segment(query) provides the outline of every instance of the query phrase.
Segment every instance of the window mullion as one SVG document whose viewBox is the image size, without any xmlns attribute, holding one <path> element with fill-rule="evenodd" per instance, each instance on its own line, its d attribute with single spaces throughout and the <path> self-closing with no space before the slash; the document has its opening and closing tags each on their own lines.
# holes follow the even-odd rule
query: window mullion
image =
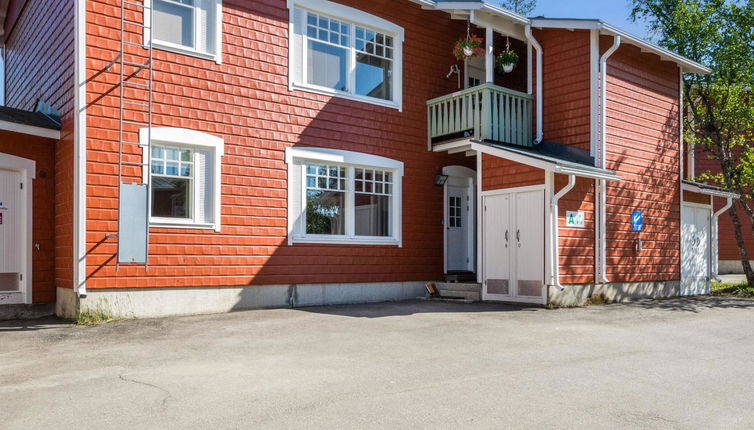
<svg viewBox="0 0 754 430">
<path fill-rule="evenodd" d="M 356 25 L 352 23 L 349 26 L 349 56 L 349 69 L 347 87 L 347 92 L 350 94 L 356 94 L 356 50 L 355 31 Z"/>
<path fill-rule="evenodd" d="M 352 166 L 348 166 L 347 169 L 346 206 L 346 236 L 351 237 L 355 237 L 355 196 L 354 192 L 355 188 L 355 168 Z"/>
</svg>

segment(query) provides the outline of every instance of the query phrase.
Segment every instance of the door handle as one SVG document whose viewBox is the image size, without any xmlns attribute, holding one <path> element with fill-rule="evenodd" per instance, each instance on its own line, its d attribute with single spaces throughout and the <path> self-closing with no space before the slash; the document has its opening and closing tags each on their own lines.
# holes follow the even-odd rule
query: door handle
<svg viewBox="0 0 754 430">
<path fill-rule="evenodd" d="M 505 235 L 505 245 L 506 249 L 508 247 L 509 239 L 509 232 L 506 228 Z"/>
<path fill-rule="evenodd" d="M 520 249 L 521 244 L 520 243 L 520 231 L 521 230 L 517 229 L 516 236 L 517 244 Z"/>
</svg>

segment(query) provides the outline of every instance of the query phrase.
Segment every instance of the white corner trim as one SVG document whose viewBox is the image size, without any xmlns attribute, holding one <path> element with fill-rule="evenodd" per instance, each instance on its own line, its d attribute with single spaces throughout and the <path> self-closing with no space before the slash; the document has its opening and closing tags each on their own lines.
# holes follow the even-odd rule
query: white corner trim
<svg viewBox="0 0 754 430">
<path fill-rule="evenodd" d="M 59 130 L 57 130 L 34 126 L 7 121 L 0 121 L 0 130 L 4 130 L 24 134 L 59 140 L 61 134 Z"/>
<path fill-rule="evenodd" d="M 33 225 L 33 180 L 36 176 L 36 161 L 8 154 L 0 153 L 0 168 L 4 168 L 10 170 L 19 172 L 22 176 L 24 186 L 20 204 L 22 207 L 22 214 L 21 219 L 22 227 L 25 231 L 24 243 L 19 246 L 22 253 L 22 263 L 23 269 L 22 274 L 21 289 L 22 303 L 27 304 L 32 304 L 32 290 L 33 286 L 32 279 L 33 272 L 32 259 Z"/>
<path fill-rule="evenodd" d="M 224 154 L 224 139 L 210 134 L 190 129 L 166 127 L 154 127 L 150 129 L 142 127 L 139 131 L 139 144 L 145 150 L 149 145 L 151 132 L 151 143 L 185 146 L 210 149 L 213 151 L 213 156 L 215 176 L 213 193 L 215 198 L 213 208 L 213 222 L 209 224 L 190 222 L 167 222 L 159 220 L 150 219 L 150 227 L 178 226 L 192 228 L 213 228 L 217 232 L 221 232 L 222 180 L 222 163 L 221 159 Z M 149 166 L 145 165 L 143 169 L 143 181 L 149 184 Z M 142 158 L 147 159 L 144 152 Z"/>
<path fill-rule="evenodd" d="M 379 17 L 360 10 L 326 0 L 287 0 L 287 6 L 289 10 L 288 49 L 289 70 L 288 75 L 289 91 L 299 90 L 334 97 L 342 98 L 395 109 L 403 111 L 403 45 L 405 34 L 403 27 Z M 304 37 L 305 17 L 303 13 L 296 13 L 305 10 L 331 17 L 353 24 L 363 26 L 392 36 L 394 40 L 393 73 L 393 89 L 392 100 L 387 100 L 355 94 L 355 60 L 353 48 L 351 45 L 348 63 L 351 68 L 348 72 L 347 83 L 348 91 L 339 91 L 307 83 L 304 76 L 306 59 L 304 54 L 305 44 Z M 354 29 L 352 24 L 350 40 L 355 40 Z"/>
<path fill-rule="evenodd" d="M 86 296 L 86 215 L 87 199 L 86 166 L 87 162 L 86 95 L 86 0 L 76 0 L 75 9 L 75 80 L 74 103 L 74 164 L 73 193 L 74 197 L 73 222 L 73 283 L 74 291 L 80 296 Z"/>
<path fill-rule="evenodd" d="M 316 147 L 288 147 L 286 150 L 285 162 L 290 165 L 294 158 L 322 161 L 327 161 L 336 163 L 370 167 L 377 167 L 396 170 L 400 176 L 404 176 L 404 163 L 400 161 L 380 156 L 369 154 L 350 151 Z"/>
</svg>

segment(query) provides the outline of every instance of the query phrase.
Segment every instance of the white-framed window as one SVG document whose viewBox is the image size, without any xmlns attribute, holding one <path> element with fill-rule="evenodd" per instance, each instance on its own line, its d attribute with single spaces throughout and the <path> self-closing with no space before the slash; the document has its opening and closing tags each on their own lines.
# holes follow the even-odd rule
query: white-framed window
<svg viewBox="0 0 754 430">
<path fill-rule="evenodd" d="M 289 243 L 327 243 L 393 245 L 401 246 L 401 215 L 403 162 L 373 155 L 333 149 L 306 147 L 286 149 L 286 161 L 288 165 L 288 207 Z"/>
<path fill-rule="evenodd" d="M 147 7 L 144 14 L 145 30 L 145 40 L 152 36 L 153 47 L 214 60 L 219 64 L 221 60 L 222 0 L 144 0 Z M 150 20 L 150 10 L 153 15 L 152 28 L 148 28 Z"/>
<path fill-rule="evenodd" d="M 353 99 L 365 102 L 402 109 L 402 62 L 403 28 L 383 19 L 359 10 L 325 0 L 289 0 L 291 48 L 289 52 L 290 68 L 289 82 L 291 90 L 297 89 Z"/>
<path fill-rule="evenodd" d="M 145 161 L 149 160 L 149 166 L 144 168 L 145 181 L 150 184 L 150 226 L 164 227 L 201 228 L 220 230 L 221 159 L 224 148 L 223 139 L 206 133 L 180 128 L 151 128 L 151 144 L 147 146 L 149 132 L 145 129 L 140 130 L 140 142 L 143 148 Z M 150 148 L 150 158 L 146 152 L 146 147 Z"/>
</svg>

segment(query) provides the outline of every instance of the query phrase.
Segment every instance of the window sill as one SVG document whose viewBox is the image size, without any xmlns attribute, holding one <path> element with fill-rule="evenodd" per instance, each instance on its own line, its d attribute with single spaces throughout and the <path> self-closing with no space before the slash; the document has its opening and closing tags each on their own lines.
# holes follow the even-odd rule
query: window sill
<svg viewBox="0 0 754 430">
<path fill-rule="evenodd" d="M 370 97 L 356 95 L 344 92 L 307 84 L 291 83 L 290 88 L 292 90 L 297 90 L 346 99 L 395 109 L 402 112 L 402 106 L 398 103 L 391 101 L 378 99 Z"/>
<path fill-rule="evenodd" d="M 185 229 L 190 229 L 211 230 L 220 231 L 220 226 L 212 223 L 200 223 L 194 222 L 190 220 L 184 221 L 178 221 L 163 219 L 159 220 L 151 219 L 149 225 L 150 228 L 162 228 Z"/>
<path fill-rule="evenodd" d="M 290 241 L 291 244 L 303 243 L 306 244 L 328 244 L 351 245 L 361 245 L 394 246 L 401 247 L 401 244 L 399 240 L 393 237 L 386 238 L 372 237 L 349 237 L 345 236 L 333 237 L 311 236 L 302 236 L 293 236 Z"/>
<path fill-rule="evenodd" d="M 179 54 L 187 55 L 213 61 L 217 63 L 217 64 L 221 64 L 221 55 L 204 52 L 185 47 L 184 46 L 176 45 L 170 43 L 153 40 L 153 48 L 171 52 Z"/>
</svg>

